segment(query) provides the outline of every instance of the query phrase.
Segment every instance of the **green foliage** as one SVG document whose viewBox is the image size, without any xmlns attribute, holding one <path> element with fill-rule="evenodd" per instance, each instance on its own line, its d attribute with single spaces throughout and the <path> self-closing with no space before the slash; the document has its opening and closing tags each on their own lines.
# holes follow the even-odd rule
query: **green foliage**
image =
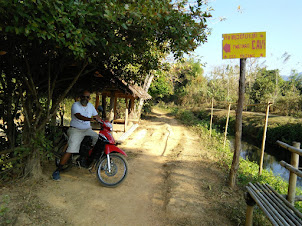
<svg viewBox="0 0 302 226">
<path fill-rule="evenodd" d="M 198 45 L 206 40 L 206 19 L 211 15 L 201 10 L 202 5 L 201 1 L 196 4 L 191 4 L 186 1 L 171 3 L 167 1 L 129 1 L 125 2 L 92 0 L 88 2 L 84 1 L 64 1 L 42 0 L 40 1 L 0 1 L 1 17 L 0 30 L 11 37 L 24 38 L 22 45 L 27 41 L 31 42 L 38 41 L 38 43 L 48 47 L 52 52 L 57 51 L 60 55 L 64 50 L 64 55 L 74 56 L 78 59 L 88 58 L 90 62 L 105 57 L 112 62 L 118 63 L 120 67 L 136 62 L 143 63 L 144 67 L 156 66 L 158 62 L 156 55 L 148 54 L 154 48 L 164 52 L 172 51 L 176 56 L 180 56 L 185 52 L 194 50 Z M 189 4 L 191 10 L 185 10 Z"/>
<path fill-rule="evenodd" d="M 157 94 L 157 101 L 160 99 L 166 102 L 174 101 L 177 104 L 189 107 L 210 107 L 211 99 L 214 98 L 214 108 L 226 108 L 226 103 L 233 103 L 237 101 L 238 95 L 239 66 L 225 65 L 213 68 L 209 77 L 204 77 L 201 64 L 192 60 L 185 60 L 187 61 L 178 62 L 171 65 L 169 70 L 165 72 L 166 75 L 165 82 L 171 81 L 172 94 L 168 96 L 160 95 L 163 91 L 160 86 L 154 86 L 152 92 Z M 268 101 L 274 104 L 270 108 L 270 112 L 283 115 L 290 115 L 300 117 L 301 113 L 302 100 L 301 96 L 302 88 L 302 76 L 293 70 L 287 82 L 279 74 L 279 70 L 268 70 L 258 65 L 257 60 L 248 60 L 246 79 L 246 85 L 245 100 L 246 110 L 259 111 L 265 111 L 265 105 Z M 262 104 L 257 106 L 254 104 Z M 254 106 L 248 106 L 252 104 Z"/>
<path fill-rule="evenodd" d="M 3 195 L 2 197 L 1 195 L 0 204 L 0 223 L 1 225 L 10 224 L 11 222 L 11 220 L 7 217 L 7 213 L 9 212 L 8 204 L 10 203 L 10 197 L 7 195 Z"/>
<path fill-rule="evenodd" d="M 1 171 L 4 171 L 13 167 L 12 162 L 7 162 L 9 163 L 2 164 L 0 165 L 1 167 Z M 10 158 L 10 154 L 1 154 L 0 157 L 0 163 L 1 163 L 9 159 Z"/>
<path fill-rule="evenodd" d="M 286 143 L 291 144 L 295 141 L 301 141 L 302 139 L 302 124 L 300 123 L 293 124 L 289 123 L 286 124 L 280 125 L 274 125 L 269 127 L 267 131 L 267 135 L 268 145 L 271 146 L 276 147 L 276 144 L 273 142 L 271 141 L 275 141 L 279 140 Z"/>
<path fill-rule="evenodd" d="M 280 88 L 284 82 L 284 81 L 280 75 L 278 70 L 268 70 L 264 69 L 260 71 L 259 70 L 259 75 L 256 79 L 253 85 L 249 95 L 254 104 L 271 102 L 271 103 L 275 103 L 278 98 L 280 95 Z"/>
<path fill-rule="evenodd" d="M 148 91 L 154 100 L 167 99 L 169 96 L 173 91 L 173 85 L 171 80 L 169 79 L 168 74 L 166 71 L 162 70 L 159 71 L 158 70 Z"/>
<path fill-rule="evenodd" d="M 155 97 L 157 101 L 160 100 L 167 101 L 165 102 L 173 101 L 178 104 L 192 105 L 192 104 L 204 101 L 206 97 L 207 93 L 206 88 L 207 82 L 203 75 L 203 70 L 199 61 L 195 62 L 192 58 L 191 60 L 180 61 L 176 63 L 171 67 L 169 71 L 161 72 L 151 87 L 151 94 Z"/>
</svg>

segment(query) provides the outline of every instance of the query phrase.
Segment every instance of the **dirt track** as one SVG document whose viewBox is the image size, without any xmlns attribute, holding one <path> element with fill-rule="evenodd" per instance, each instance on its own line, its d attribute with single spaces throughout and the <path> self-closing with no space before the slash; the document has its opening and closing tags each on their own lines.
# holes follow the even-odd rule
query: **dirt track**
<svg viewBox="0 0 302 226">
<path fill-rule="evenodd" d="M 91 174 L 85 169 L 73 168 L 67 172 L 61 174 L 61 182 L 51 181 L 50 176 L 54 168 L 51 164 L 45 168 L 45 174 L 47 178 L 40 182 L 36 186 L 23 184 L 21 189 L 17 192 L 7 187 L 0 190 L 0 195 L 9 194 L 11 198 L 11 215 L 15 215 L 14 225 L 234 225 L 226 215 L 230 215 L 228 206 L 232 205 L 227 200 L 234 200 L 234 192 L 225 186 L 225 176 L 218 168 L 212 154 L 205 151 L 199 138 L 171 117 L 170 117 L 156 109 L 147 119 L 143 120 L 136 130 L 121 147 L 128 154 L 129 172 L 125 182 L 117 188 L 103 188 L 96 179 L 95 173 Z"/>
</svg>

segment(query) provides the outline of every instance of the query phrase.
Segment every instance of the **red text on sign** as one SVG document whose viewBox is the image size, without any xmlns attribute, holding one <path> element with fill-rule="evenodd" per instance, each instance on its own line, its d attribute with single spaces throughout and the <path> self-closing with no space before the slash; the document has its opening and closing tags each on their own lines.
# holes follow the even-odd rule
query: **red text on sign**
<svg viewBox="0 0 302 226">
<path fill-rule="evenodd" d="M 252 49 L 265 49 L 265 40 L 253 40 L 252 43 Z"/>
</svg>

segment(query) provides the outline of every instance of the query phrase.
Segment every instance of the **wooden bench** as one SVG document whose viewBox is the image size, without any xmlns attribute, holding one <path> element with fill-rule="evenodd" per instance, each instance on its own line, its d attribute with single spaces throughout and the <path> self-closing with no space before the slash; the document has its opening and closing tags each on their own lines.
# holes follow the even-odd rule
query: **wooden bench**
<svg viewBox="0 0 302 226">
<path fill-rule="evenodd" d="M 290 171 L 290 175 L 289 182 L 288 192 L 287 196 L 285 195 L 278 194 L 270 185 L 266 184 L 255 183 L 255 184 L 250 183 L 246 186 L 247 192 L 245 195 L 245 199 L 247 204 L 246 219 L 246 225 L 252 225 L 253 210 L 256 203 L 273 225 L 302 225 L 302 213 L 297 210 L 294 206 L 294 201 L 301 199 L 295 197 L 296 186 L 297 176 L 302 176 L 302 171 L 298 170 L 299 160 L 299 155 L 302 155 L 302 151 L 300 149 L 300 143 L 295 143 L 294 146 L 290 146 L 282 142 L 278 141 L 277 142 L 280 146 L 292 152 L 291 165 L 281 160 L 280 164 Z M 287 199 L 286 201 L 285 196 Z"/>
<path fill-rule="evenodd" d="M 246 187 L 248 191 L 246 197 L 245 197 L 248 205 L 247 210 L 247 214 L 246 225 L 252 225 L 252 214 L 254 205 L 257 204 L 264 213 L 268 218 L 273 225 L 302 225 L 302 214 L 296 209 L 281 195 L 276 192 L 273 188 L 267 184 L 263 184 L 255 183 L 257 184 L 248 183 L 250 184 Z"/>
</svg>

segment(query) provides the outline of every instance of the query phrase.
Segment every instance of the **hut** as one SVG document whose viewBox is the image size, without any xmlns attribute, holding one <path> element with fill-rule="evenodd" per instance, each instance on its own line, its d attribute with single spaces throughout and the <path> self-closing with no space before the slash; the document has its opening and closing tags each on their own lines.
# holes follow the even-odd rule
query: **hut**
<svg viewBox="0 0 302 226">
<path fill-rule="evenodd" d="M 135 102 L 142 99 L 144 100 L 151 99 L 151 96 L 139 86 L 135 84 L 131 85 L 122 80 L 118 78 L 114 78 L 109 79 L 99 92 L 96 92 L 96 96 L 95 107 L 97 108 L 100 103 L 103 108 L 103 113 L 102 117 L 108 119 L 109 121 L 113 120 L 114 131 L 123 130 L 125 133 L 129 123 L 138 123 L 140 119 L 140 112 L 137 111 Z M 124 101 L 126 106 L 125 111 L 122 118 L 117 114 L 118 104 L 118 99 L 124 99 Z M 102 75 L 96 73 L 96 77 L 102 78 Z M 109 99 L 109 108 L 107 103 Z M 117 125 L 123 125 L 121 130 L 121 126 Z"/>
</svg>

